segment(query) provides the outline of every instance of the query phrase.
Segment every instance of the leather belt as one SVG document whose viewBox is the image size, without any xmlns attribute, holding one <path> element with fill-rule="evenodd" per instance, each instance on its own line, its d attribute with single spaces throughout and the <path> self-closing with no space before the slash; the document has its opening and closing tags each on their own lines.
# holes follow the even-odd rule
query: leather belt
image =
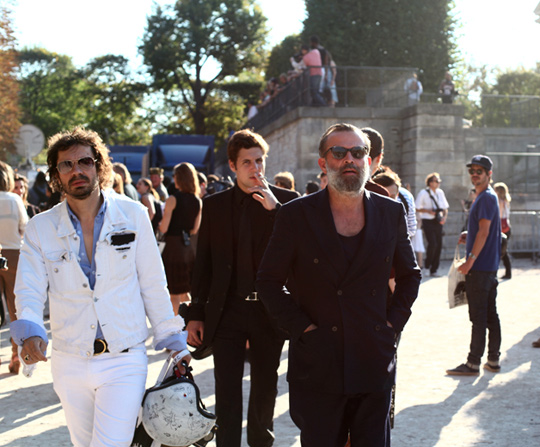
<svg viewBox="0 0 540 447">
<path fill-rule="evenodd" d="M 252 292 L 252 293 L 248 295 L 248 296 L 243 299 L 246 301 L 260 301 L 258 297 L 258 293 L 256 292 Z"/>
<path fill-rule="evenodd" d="M 103 339 L 96 339 L 94 342 L 94 354 L 92 355 L 96 356 L 101 355 L 101 354 L 110 352 L 108 348 L 108 343 Z M 121 350 L 122 353 L 129 352 L 129 348 L 122 351 Z"/>
</svg>

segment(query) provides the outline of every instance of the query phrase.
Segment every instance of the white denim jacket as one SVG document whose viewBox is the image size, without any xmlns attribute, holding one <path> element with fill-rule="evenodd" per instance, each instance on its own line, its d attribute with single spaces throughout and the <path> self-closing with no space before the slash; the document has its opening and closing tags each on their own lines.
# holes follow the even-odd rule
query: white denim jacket
<svg viewBox="0 0 540 447">
<path fill-rule="evenodd" d="M 140 204 L 113 192 L 102 192 L 107 203 L 103 226 L 95 249 L 96 273 L 96 282 L 94 290 L 90 289 L 87 278 L 79 265 L 78 256 L 80 242 L 68 215 L 67 204 L 63 202 L 47 212 L 36 215 L 28 224 L 20 255 L 15 288 L 17 313 L 18 319 L 31 321 L 44 329 L 42 314 L 47 295 L 50 303 L 50 315 L 53 349 L 72 354 L 88 357 L 93 355 L 93 347 L 98 320 L 111 353 L 118 353 L 143 341 L 148 337 L 147 316 L 154 330 L 154 345 L 174 334 L 181 332 L 184 325 L 182 318 L 174 315 L 170 300 L 163 266 L 146 208 Z"/>
</svg>

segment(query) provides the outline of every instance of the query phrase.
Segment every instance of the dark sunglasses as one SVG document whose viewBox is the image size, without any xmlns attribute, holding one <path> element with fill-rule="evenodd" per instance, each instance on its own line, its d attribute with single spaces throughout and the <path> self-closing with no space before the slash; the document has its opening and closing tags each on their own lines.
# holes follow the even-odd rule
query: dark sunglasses
<svg viewBox="0 0 540 447">
<path fill-rule="evenodd" d="M 369 148 L 365 146 L 357 146 L 350 148 L 346 148 L 339 146 L 332 146 L 324 152 L 323 157 L 325 157 L 328 152 L 332 152 L 333 158 L 340 160 L 344 158 L 349 151 L 353 157 L 353 158 L 357 159 L 361 159 L 365 157 L 365 156 L 369 154 Z"/>
<path fill-rule="evenodd" d="M 92 169 L 95 165 L 96 160 L 91 157 L 84 157 L 77 160 L 65 160 L 57 164 L 57 169 L 60 174 L 66 174 L 72 171 L 72 170 L 76 163 L 82 171 L 88 171 Z"/>
<path fill-rule="evenodd" d="M 469 174 L 471 175 L 478 174 L 476 175 L 481 175 L 486 171 L 483 169 L 476 169 L 470 168 L 468 171 Z"/>
</svg>

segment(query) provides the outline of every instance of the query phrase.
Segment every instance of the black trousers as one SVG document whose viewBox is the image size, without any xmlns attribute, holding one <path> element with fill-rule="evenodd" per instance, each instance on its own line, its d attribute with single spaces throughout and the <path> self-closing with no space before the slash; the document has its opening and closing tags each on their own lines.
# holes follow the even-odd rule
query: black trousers
<svg viewBox="0 0 540 447">
<path fill-rule="evenodd" d="M 306 388 L 294 383 L 290 383 L 289 388 L 291 418 L 299 428 L 301 432 L 301 447 L 344 447 L 350 432 L 351 447 L 390 447 L 390 409 L 392 389 L 390 386 L 386 391 L 348 395 L 332 394 Z"/>
<path fill-rule="evenodd" d="M 431 273 L 435 273 L 438 269 L 440 261 L 440 257 L 442 248 L 442 235 L 443 225 L 442 225 L 434 219 L 422 219 L 422 228 L 427 241 L 426 258 L 424 262 L 425 268 L 430 270 Z"/>
<path fill-rule="evenodd" d="M 269 447 L 273 445 L 273 416 L 277 391 L 278 369 L 284 340 L 277 336 L 272 326 L 261 302 L 247 302 L 231 296 L 225 308 L 213 341 L 214 371 L 216 391 L 216 412 L 218 428 L 217 447 L 241 447 L 243 401 L 242 394 L 243 376 L 247 342 L 249 341 L 249 359 L 251 368 L 249 404 L 248 409 L 247 440 L 250 447 Z"/>
</svg>

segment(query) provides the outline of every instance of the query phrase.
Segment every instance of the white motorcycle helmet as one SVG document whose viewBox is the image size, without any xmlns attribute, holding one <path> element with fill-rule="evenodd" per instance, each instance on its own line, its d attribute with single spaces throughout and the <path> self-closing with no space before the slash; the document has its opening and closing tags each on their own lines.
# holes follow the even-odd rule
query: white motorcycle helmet
<svg viewBox="0 0 540 447">
<path fill-rule="evenodd" d="M 200 392 L 194 381 L 189 368 L 186 363 L 186 375 L 178 377 L 174 375 L 146 391 L 142 405 L 142 424 L 148 435 L 157 442 L 168 446 L 183 447 L 193 445 L 203 446 L 213 438 L 214 433 L 217 429 L 215 415 L 207 411 L 200 397 Z"/>
</svg>

